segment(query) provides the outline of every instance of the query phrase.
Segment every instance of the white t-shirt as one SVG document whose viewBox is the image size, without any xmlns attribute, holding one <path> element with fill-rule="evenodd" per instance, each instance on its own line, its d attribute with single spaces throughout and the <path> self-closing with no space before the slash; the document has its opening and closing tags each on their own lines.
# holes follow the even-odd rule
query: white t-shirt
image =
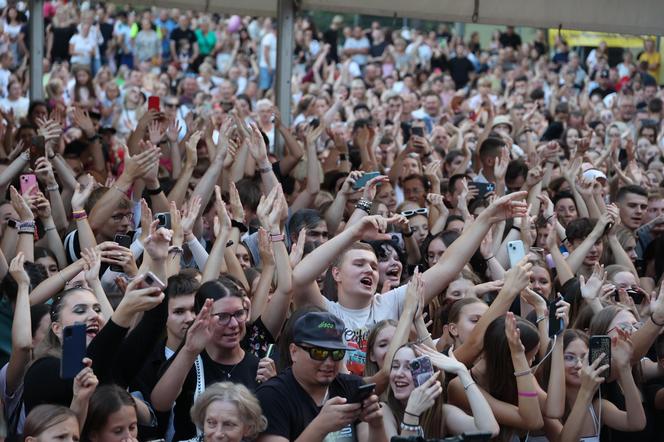
<svg viewBox="0 0 664 442">
<path fill-rule="evenodd" d="M 367 38 L 363 37 L 358 39 L 351 37 L 345 40 L 344 49 L 370 49 L 370 44 Z M 352 60 L 356 62 L 358 65 L 363 66 L 367 63 L 368 58 L 368 54 L 356 54 L 352 56 Z"/>
<path fill-rule="evenodd" d="M 74 52 L 81 54 L 71 56 L 71 65 L 75 64 L 90 65 L 92 58 L 92 51 L 96 49 L 96 44 L 89 38 L 85 38 L 80 34 L 76 34 L 70 38 L 69 44 L 74 46 Z"/>
<path fill-rule="evenodd" d="M 371 304 L 363 309 L 349 309 L 334 301 L 326 300 L 326 309 L 344 322 L 346 330 L 345 337 L 349 345 L 358 349 L 346 355 L 348 369 L 355 374 L 363 372 L 366 359 L 367 342 L 368 334 L 376 323 L 386 319 L 398 320 L 403 310 L 404 302 L 407 290 L 407 285 L 403 285 L 384 294 L 377 294 L 373 296 Z"/>
<path fill-rule="evenodd" d="M 276 35 L 271 32 L 264 35 L 260 42 L 259 57 L 259 68 L 267 68 L 276 69 L 277 49 L 277 42 Z M 264 55 L 264 50 L 266 46 L 269 46 L 269 67 L 266 61 Z"/>
<path fill-rule="evenodd" d="M 20 119 L 26 117 L 28 112 L 30 102 L 27 97 L 20 97 L 15 101 L 11 101 L 6 98 L 0 100 L 0 106 L 4 112 L 8 112 L 11 108 L 16 119 Z"/>
</svg>

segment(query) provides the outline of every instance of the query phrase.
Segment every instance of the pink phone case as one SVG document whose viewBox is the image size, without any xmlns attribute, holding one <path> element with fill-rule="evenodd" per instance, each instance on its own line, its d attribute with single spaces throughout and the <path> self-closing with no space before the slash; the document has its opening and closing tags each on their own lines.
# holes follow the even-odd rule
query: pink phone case
<svg viewBox="0 0 664 442">
<path fill-rule="evenodd" d="M 30 191 L 31 194 L 34 194 L 38 192 L 37 182 L 36 175 L 32 174 L 24 174 L 20 176 L 20 190 L 22 195 L 26 195 Z"/>
</svg>

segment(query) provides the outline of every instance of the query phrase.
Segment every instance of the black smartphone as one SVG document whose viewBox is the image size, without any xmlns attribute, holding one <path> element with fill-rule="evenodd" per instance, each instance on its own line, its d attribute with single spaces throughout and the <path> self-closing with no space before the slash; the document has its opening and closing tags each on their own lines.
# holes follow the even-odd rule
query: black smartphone
<svg viewBox="0 0 664 442">
<path fill-rule="evenodd" d="M 562 318 L 556 318 L 556 311 L 557 307 L 556 304 L 561 298 L 557 298 L 552 301 L 548 304 L 549 316 L 549 327 L 548 336 L 551 338 L 556 335 L 560 334 L 564 328 L 564 323 Z"/>
<path fill-rule="evenodd" d="M 320 120 L 318 118 L 314 118 L 310 121 L 309 126 L 315 129 L 316 128 L 320 125 Z"/>
<path fill-rule="evenodd" d="M 488 193 L 496 191 L 495 190 L 495 184 L 491 183 L 473 182 L 469 182 L 468 185 L 470 187 L 474 187 L 478 189 L 478 195 L 475 197 L 481 199 L 485 198 Z"/>
<path fill-rule="evenodd" d="M 424 137 L 424 128 L 422 127 L 412 127 L 411 130 L 411 135 L 415 136 Z"/>
<path fill-rule="evenodd" d="M 376 385 L 374 382 L 370 384 L 365 384 L 358 387 L 350 403 L 361 403 L 368 398 L 374 393 Z"/>
<path fill-rule="evenodd" d="M 629 288 L 630 289 L 626 289 L 626 293 L 632 298 L 635 304 L 641 304 L 643 301 L 644 297 L 643 293 L 637 290 Z M 618 289 L 616 289 L 613 294 L 614 300 L 619 303 L 620 299 L 620 298 Z"/>
<path fill-rule="evenodd" d="M 132 241 L 131 237 L 127 235 L 116 234 L 114 238 L 114 242 L 121 246 L 126 248 L 130 248 Z M 111 264 L 110 270 L 114 272 L 124 272 L 124 269 L 120 266 L 115 264 Z"/>
<path fill-rule="evenodd" d="M 462 440 L 465 442 L 481 442 L 488 441 L 492 439 L 492 434 L 488 432 L 471 432 L 469 433 L 463 433 Z"/>
<path fill-rule="evenodd" d="M 159 221 L 159 223 L 158 227 L 164 227 L 167 229 L 171 229 L 171 217 L 170 212 L 164 212 L 160 213 L 157 213 L 153 218 Z"/>
<path fill-rule="evenodd" d="M 589 363 L 592 364 L 603 352 L 604 357 L 600 365 L 609 365 L 609 368 L 601 375 L 607 378 L 610 373 L 611 355 L 611 337 L 604 335 L 595 335 L 590 337 L 589 342 Z"/>
<path fill-rule="evenodd" d="M 72 379 L 84 368 L 83 359 L 86 355 L 86 324 L 77 324 L 63 328 L 62 355 L 60 371 L 60 377 L 63 379 Z"/>
<path fill-rule="evenodd" d="M 30 166 L 34 171 L 36 168 L 36 162 L 38 158 L 45 156 L 45 138 L 42 136 L 33 136 L 31 142 L 29 149 L 30 161 Z"/>
</svg>

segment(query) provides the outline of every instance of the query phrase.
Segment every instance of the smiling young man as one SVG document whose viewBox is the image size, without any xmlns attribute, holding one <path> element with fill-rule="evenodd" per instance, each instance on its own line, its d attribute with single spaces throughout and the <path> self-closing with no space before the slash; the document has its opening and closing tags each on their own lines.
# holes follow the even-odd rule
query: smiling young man
<svg viewBox="0 0 664 442">
<path fill-rule="evenodd" d="M 348 355 L 347 366 L 355 373 L 361 373 L 365 362 L 366 341 L 370 328 L 378 322 L 385 319 L 398 320 L 402 311 L 406 290 L 406 284 L 383 294 L 376 294 L 379 277 L 377 256 L 371 247 L 357 241 L 364 240 L 391 239 L 384 233 L 388 223 L 396 221 L 378 216 L 366 216 L 307 255 L 293 270 L 294 299 L 297 306 L 312 304 L 328 311 L 342 319 L 346 326 L 346 340 L 357 350 Z M 451 281 L 455 278 L 477 249 L 493 223 L 511 217 L 521 216 L 528 209 L 523 199 L 527 192 L 517 192 L 498 199 L 480 214 L 477 218 L 447 250 L 438 262 L 423 274 L 425 285 L 425 303 L 429 302 L 444 290 Z M 331 275 L 336 286 L 338 301 L 331 301 L 321 294 L 315 282 L 317 277 L 331 265 Z"/>
<path fill-rule="evenodd" d="M 616 196 L 616 203 L 620 210 L 620 218 L 623 225 L 634 232 L 641 226 L 648 207 L 648 194 L 646 190 L 640 186 L 636 185 L 629 185 L 620 188 Z"/>
<path fill-rule="evenodd" d="M 259 438 L 259 442 L 319 442 L 331 440 L 354 440 L 360 442 L 387 442 L 387 437 L 383 425 L 382 413 L 377 396 L 373 394 L 364 400 L 355 402 L 354 398 L 363 382 L 359 376 L 339 374 L 347 347 L 344 338 L 345 324 L 334 315 L 324 312 L 307 312 L 295 320 L 293 326 L 293 338 L 288 348 L 293 365 L 257 389 L 256 393 L 268 422 L 268 427 Z"/>
</svg>

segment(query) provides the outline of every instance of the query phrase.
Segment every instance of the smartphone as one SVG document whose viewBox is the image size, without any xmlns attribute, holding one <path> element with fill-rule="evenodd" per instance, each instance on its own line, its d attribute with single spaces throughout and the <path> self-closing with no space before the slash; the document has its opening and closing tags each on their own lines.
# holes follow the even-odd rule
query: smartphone
<svg viewBox="0 0 664 442">
<path fill-rule="evenodd" d="M 144 283 L 151 287 L 156 287 L 163 291 L 166 287 L 166 283 L 165 285 L 153 272 L 147 271 L 144 277 Z"/>
<path fill-rule="evenodd" d="M 45 138 L 42 136 L 36 136 L 31 138 L 32 140 L 29 149 L 30 162 L 30 166 L 34 171 L 36 168 L 36 163 L 38 159 L 45 156 Z"/>
<path fill-rule="evenodd" d="M 114 242 L 121 246 L 126 248 L 130 248 L 132 241 L 131 237 L 127 235 L 116 234 L 114 238 Z M 120 266 L 116 264 L 110 264 L 110 270 L 114 272 L 124 272 L 124 269 Z"/>
<path fill-rule="evenodd" d="M 557 308 L 556 303 L 562 298 L 558 297 L 550 302 L 548 306 L 549 314 L 549 330 L 548 332 L 549 338 L 553 338 L 553 336 L 558 335 L 564 330 L 564 323 L 562 318 L 556 318 L 556 310 Z"/>
<path fill-rule="evenodd" d="M 376 385 L 374 382 L 370 384 L 366 384 L 359 386 L 349 403 L 361 403 L 368 398 L 374 393 Z"/>
<path fill-rule="evenodd" d="M 313 118 L 310 122 L 309 124 L 313 129 L 318 128 L 318 127 L 320 124 L 320 120 L 317 118 Z"/>
<path fill-rule="evenodd" d="M 156 112 L 160 112 L 160 97 L 158 96 L 150 96 L 148 99 L 148 110 L 155 110 Z"/>
<path fill-rule="evenodd" d="M 604 335 L 595 335 L 590 337 L 589 342 L 589 363 L 591 364 L 598 358 L 600 354 L 604 353 L 604 357 L 600 365 L 609 365 L 609 368 L 601 376 L 608 377 L 611 367 L 610 368 L 611 360 L 611 337 Z"/>
<path fill-rule="evenodd" d="M 378 176 L 380 176 L 380 172 L 367 172 L 359 178 L 358 178 L 353 186 L 353 189 L 358 190 L 364 187 L 367 183 L 369 181 L 374 178 Z"/>
<path fill-rule="evenodd" d="M 412 127 L 411 130 L 411 135 L 415 136 L 424 137 L 424 128 L 422 127 Z"/>
<path fill-rule="evenodd" d="M 644 295 L 639 291 L 629 288 L 630 289 L 626 289 L 626 293 L 631 297 L 632 297 L 635 304 L 641 304 L 643 301 Z M 613 293 L 614 300 L 617 302 L 620 302 L 620 298 L 618 289 L 616 289 Z"/>
<path fill-rule="evenodd" d="M 160 213 L 157 213 L 154 217 L 154 219 L 158 219 L 159 223 L 158 227 L 164 227 L 168 229 L 171 229 L 171 214 L 168 212 L 164 212 Z"/>
<path fill-rule="evenodd" d="M 421 385 L 427 381 L 434 373 L 433 367 L 430 358 L 426 356 L 422 356 L 415 359 L 410 362 L 410 367 L 412 375 L 414 386 L 417 387 Z"/>
<path fill-rule="evenodd" d="M 512 241 L 508 242 L 507 247 L 508 255 L 510 263 L 510 268 L 515 267 L 519 261 L 521 261 L 525 256 L 525 249 L 522 240 Z"/>
<path fill-rule="evenodd" d="M 36 194 L 39 190 L 37 183 L 37 179 L 35 174 L 22 174 L 19 179 L 20 183 L 20 191 L 22 195 L 27 195 L 28 193 L 32 194 Z"/>
<path fill-rule="evenodd" d="M 473 182 L 469 182 L 468 185 L 470 187 L 474 187 L 478 189 L 478 195 L 475 197 L 481 199 L 485 198 L 488 193 L 496 191 L 495 190 L 495 184 L 491 183 Z"/>
<path fill-rule="evenodd" d="M 66 326 L 63 331 L 62 354 L 60 373 L 61 379 L 72 379 L 84 368 L 83 359 L 86 355 L 86 324 L 74 324 L 76 325 Z"/>
</svg>

